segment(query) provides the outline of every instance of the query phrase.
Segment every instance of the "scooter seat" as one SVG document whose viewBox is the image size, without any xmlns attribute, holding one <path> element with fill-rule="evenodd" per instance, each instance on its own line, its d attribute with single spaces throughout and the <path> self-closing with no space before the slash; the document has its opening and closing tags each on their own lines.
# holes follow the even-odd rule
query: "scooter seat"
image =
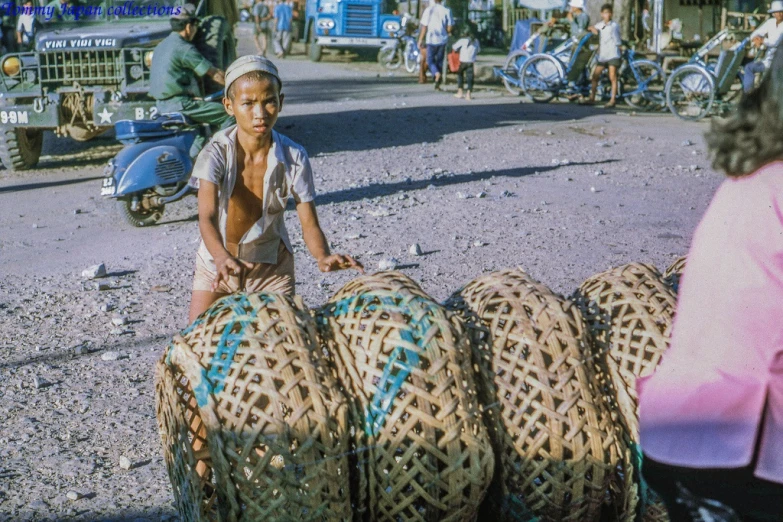
<svg viewBox="0 0 783 522">
<path fill-rule="evenodd" d="M 115 134 L 117 139 L 123 143 L 135 143 L 142 141 L 170 136 L 176 134 L 180 128 L 187 126 L 192 125 L 192 121 L 181 113 L 167 113 L 150 120 L 120 120 L 115 125 Z"/>
</svg>

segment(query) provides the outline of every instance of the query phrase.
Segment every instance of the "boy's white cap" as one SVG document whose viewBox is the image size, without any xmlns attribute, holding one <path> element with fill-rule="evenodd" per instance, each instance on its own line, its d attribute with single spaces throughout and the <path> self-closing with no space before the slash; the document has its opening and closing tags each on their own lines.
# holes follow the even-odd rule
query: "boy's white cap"
<svg viewBox="0 0 783 522">
<path fill-rule="evenodd" d="M 258 55 L 247 55 L 239 58 L 230 64 L 226 71 L 225 78 L 225 87 L 224 92 L 227 93 L 232 83 L 243 75 L 253 71 L 258 71 L 266 73 L 276 78 L 282 85 L 277 68 L 268 58 Z"/>
<path fill-rule="evenodd" d="M 570 0 L 569 3 L 569 7 L 581 9 L 585 9 L 585 1 L 583 0 Z M 780 0 L 775 0 L 778 1 Z"/>
<path fill-rule="evenodd" d="M 771 2 L 769 11 L 767 12 L 770 14 L 777 12 L 783 12 L 783 1 L 781 0 L 775 0 Z"/>
</svg>

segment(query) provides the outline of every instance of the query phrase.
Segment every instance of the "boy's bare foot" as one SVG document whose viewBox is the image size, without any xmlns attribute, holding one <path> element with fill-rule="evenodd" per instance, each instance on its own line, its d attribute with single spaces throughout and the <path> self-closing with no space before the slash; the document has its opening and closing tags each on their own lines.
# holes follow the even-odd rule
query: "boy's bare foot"
<svg viewBox="0 0 783 522">
<path fill-rule="evenodd" d="M 456 95 L 455 93 L 454 97 L 459 99 L 463 98 L 463 93 L 462 89 L 458 89 Z"/>
<path fill-rule="evenodd" d="M 595 100 L 591 99 L 581 98 L 578 103 L 581 105 L 593 105 L 595 104 Z"/>
<path fill-rule="evenodd" d="M 571 94 L 573 95 L 569 95 L 567 98 L 568 101 L 575 101 L 580 99 L 582 95 L 578 94 Z"/>
<path fill-rule="evenodd" d="M 613 108 L 616 106 L 616 102 L 613 100 L 611 101 L 605 105 L 604 104 L 604 108 Z"/>
<path fill-rule="evenodd" d="M 471 101 L 472 99 L 472 97 L 470 91 L 467 91 L 465 98 L 467 101 Z"/>
<path fill-rule="evenodd" d="M 434 85 L 435 90 L 440 90 L 441 74 L 439 73 L 435 74 Z"/>
</svg>

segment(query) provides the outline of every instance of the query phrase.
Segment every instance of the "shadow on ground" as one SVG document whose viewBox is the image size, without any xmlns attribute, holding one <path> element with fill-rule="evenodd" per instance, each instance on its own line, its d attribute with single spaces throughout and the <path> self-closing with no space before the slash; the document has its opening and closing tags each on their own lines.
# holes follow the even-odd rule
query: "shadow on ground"
<svg viewBox="0 0 783 522">
<path fill-rule="evenodd" d="M 365 151 L 425 143 L 436 143 L 451 134 L 519 125 L 525 123 L 552 122 L 581 119 L 598 113 L 598 109 L 571 105 L 540 105 L 500 101 L 473 105 L 461 103 L 450 106 L 416 107 L 403 107 L 392 109 L 366 110 L 354 110 L 316 114 L 282 116 L 275 129 L 304 145 L 310 156 L 348 151 Z M 510 157 L 520 154 L 524 141 L 531 142 L 520 134 L 520 149 L 509 151 Z"/>
</svg>

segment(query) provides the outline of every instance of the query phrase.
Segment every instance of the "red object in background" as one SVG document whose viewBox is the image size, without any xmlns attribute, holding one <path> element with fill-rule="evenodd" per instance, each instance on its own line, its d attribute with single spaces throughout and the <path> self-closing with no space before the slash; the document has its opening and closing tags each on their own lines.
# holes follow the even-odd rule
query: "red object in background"
<svg viewBox="0 0 783 522">
<path fill-rule="evenodd" d="M 459 69 L 460 64 L 459 53 L 455 51 L 448 52 L 448 62 L 449 72 L 456 73 Z"/>
</svg>

